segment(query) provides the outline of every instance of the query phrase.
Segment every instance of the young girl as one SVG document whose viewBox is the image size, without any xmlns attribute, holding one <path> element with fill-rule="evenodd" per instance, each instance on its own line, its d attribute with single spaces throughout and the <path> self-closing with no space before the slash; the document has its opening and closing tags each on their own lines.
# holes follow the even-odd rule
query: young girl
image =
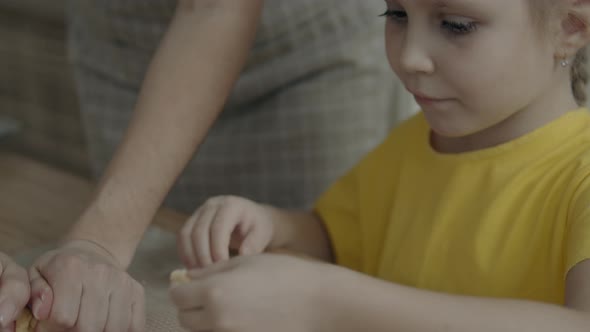
<svg viewBox="0 0 590 332">
<path fill-rule="evenodd" d="M 590 40 L 590 2 L 578 0 L 387 0 L 386 41 L 390 65 L 422 107 L 422 113 L 396 128 L 385 141 L 319 199 L 315 213 L 298 213 L 280 210 L 237 197 L 216 197 L 198 209 L 182 230 L 179 245 L 187 267 L 201 267 L 190 272 L 191 282 L 171 288 L 182 325 L 192 331 L 582 331 L 590 330 L 590 114 L 584 107 L 584 48 Z M 330 262 L 335 261 L 338 266 L 278 255 L 249 255 L 282 248 Z M 242 256 L 229 261 L 229 248 L 237 248 Z"/>
</svg>

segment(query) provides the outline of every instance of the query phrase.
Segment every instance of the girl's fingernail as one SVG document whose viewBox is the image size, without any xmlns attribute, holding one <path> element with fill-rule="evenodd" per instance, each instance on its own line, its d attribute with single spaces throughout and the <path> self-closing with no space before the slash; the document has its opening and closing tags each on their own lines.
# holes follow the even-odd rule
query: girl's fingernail
<svg viewBox="0 0 590 332">
<path fill-rule="evenodd" d="M 40 313 L 39 312 L 43 303 L 44 297 L 45 296 L 41 295 L 42 296 L 33 301 L 32 310 L 33 316 L 37 319 L 39 320 Z"/>
</svg>

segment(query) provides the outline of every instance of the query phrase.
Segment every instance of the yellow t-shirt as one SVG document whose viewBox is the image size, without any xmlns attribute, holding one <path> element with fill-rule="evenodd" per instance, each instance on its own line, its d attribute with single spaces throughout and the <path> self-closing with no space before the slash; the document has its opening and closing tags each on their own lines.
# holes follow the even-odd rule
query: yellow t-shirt
<svg viewBox="0 0 590 332">
<path fill-rule="evenodd" d="M 423 114 L 418 114 L 393 131 L 387 139 L 367 156 L 348 174 L 335 183 L 317 202 L 316 209 L 327 226 L 338 264 L 393 282 L 424 289 L 464 295 L 525 299 L 560 304 L 564 304 L 565 276 L 571 267 L 590 257 L 590 113 L 585 108 L 571 112 L 535 131 L 508 143 L 479 151 L 457 154 L 439 154 L 429 144 L 430 130 Z"/>
</svg>

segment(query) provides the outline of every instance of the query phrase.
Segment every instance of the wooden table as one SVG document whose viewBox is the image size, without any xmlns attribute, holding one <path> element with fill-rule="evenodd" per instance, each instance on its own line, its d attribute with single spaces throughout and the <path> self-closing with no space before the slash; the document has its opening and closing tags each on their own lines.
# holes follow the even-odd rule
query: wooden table
<svg viewBox="0 0 590 332">
<path fill-rule="evenodd" d="M 0 151 L 0 250 L 10 255 L 22 250 L 51 243 L 59 239 L 80 214 L 88 202 L 94 186 L 90 181 L 67 173 L 22 156 Z M 155 224 L 166 230 L 176 232 L 185 221 L 187 216 L 163 208 L 155 218 Z"/>
</svg>

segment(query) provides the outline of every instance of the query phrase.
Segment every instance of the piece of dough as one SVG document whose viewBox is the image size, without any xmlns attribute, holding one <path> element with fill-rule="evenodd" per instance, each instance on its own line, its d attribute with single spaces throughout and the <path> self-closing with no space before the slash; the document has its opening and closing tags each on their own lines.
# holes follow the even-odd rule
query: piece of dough
<svg viewBox="0 0 590 332">
<path fill-rule="evenodd" d="M 186 283 L 190 281 L 190 279 L 188 276 L 188 271 L 185 269 L 180 269 L 172 272 L 170 276 L 170 281 L 174 283 Z"/>
<path fill-rule="evenodd" d="M 19 317 L 16 322 L 16 332 L 33 332 L 37 324 L 37 321 L 32 314 L 28 308 L 25 308 L 21 313 Z"/>
</svg>

